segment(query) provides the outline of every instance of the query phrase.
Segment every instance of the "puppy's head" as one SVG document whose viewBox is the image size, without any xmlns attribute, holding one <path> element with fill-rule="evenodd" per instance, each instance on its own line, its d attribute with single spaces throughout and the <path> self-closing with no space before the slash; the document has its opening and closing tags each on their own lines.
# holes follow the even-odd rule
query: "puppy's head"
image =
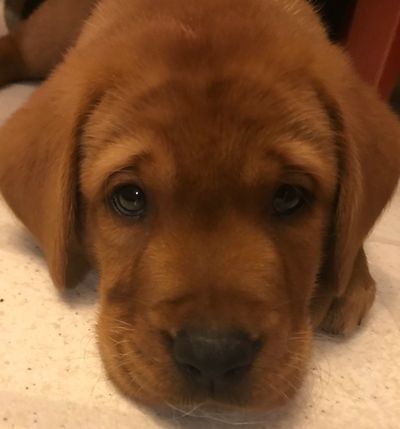
<svg viewBox="0 0 400 429">
<path fill-rule="evenodd" d="M 2 131 L 0 182 L 5 199 L 38 239 L 45 252 L 54 281 L 59 287 L 76 282 L 76 268 L 83 254 L 97 266 L 101 279 L 101 310 L 98 333 L 103 360 L 112 378 L 127 395 L 150 404 L 212 402 L 251 408 L 274 406 L 291 396 L 299 386 L 309 355 L 312 316 L 310 306 L 318 279 L 326 279 L 327 287 L 344 290 L 362 242 L 392 191 L 398 175 L 397 123 L 390 113 L 361 86 L 338 51 L 329 45 L 318 26 L 315 31 L 316 41 L 304 30 L 295 38 L 269 31 L 258 21 L 260 13 L 241 11 L 221 22 L 227 39 L 222 40 L 213 25 L 207 31 L 162 21 L 156 25 L 163 37 L 154 37 L 152 24 L 128 37 L 111 39 L 100 47 L 82 43 L 66 62 Z M 127 40 L 134 40 L 137 57 L 126 60 Z M 375 165 L 374 160 L 385 166 L 384 174 L 372 181 Z M 290 25 L 290 14 L 280 25 Z M 117 49 L 121 54 L 110 59 Z"/>
</svg>

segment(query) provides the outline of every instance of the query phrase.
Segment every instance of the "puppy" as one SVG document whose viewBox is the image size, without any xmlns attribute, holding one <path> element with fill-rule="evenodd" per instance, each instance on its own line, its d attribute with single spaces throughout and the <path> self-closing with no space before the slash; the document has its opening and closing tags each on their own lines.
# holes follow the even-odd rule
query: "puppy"
<svg viewBox="0 0 400 429">
<path fill-rule="evenodd" d="M 99 270 L 101 310 L 98 325 L 99 348 L 110 377 L 127 396 L 154 407 L 166 402 L 180 405 L 204 402 L 245 409 L 269 409 L 289 399 L 300 386 L 309 357 L 313 327 L 339 334 L 353 333 L 373 303 L 376 287 L 369 273 L 363 242 L 394 191 L 400 172 L 400 128 L 396 117 L 357 76 L 342 49 L 331 45 L 315 12 L 305 0 L 103 0 L 97 1 L 46 0 L 29 19 L 0 41 L 1 62 L 0 77 L 2 84 L 18 79 L 43 78 L 56 67 L 52 74 L 0 131 L 0 189 L 7 203 L 43 248 L 53 282 L 61 290 L 75 285 L 91 264 Z"/>
</svg>

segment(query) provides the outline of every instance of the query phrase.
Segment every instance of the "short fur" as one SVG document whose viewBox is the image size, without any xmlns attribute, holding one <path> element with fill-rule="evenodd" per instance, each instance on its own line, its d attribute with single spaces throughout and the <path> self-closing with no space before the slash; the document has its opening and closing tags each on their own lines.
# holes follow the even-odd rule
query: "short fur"
<svg viewBox="0 0 400 429">
<path fill-rule="evenodd" d="M 264 342 L 250 373 L 236 391 L 212 400 L 239 407 L 265 409 L 285 401 L 298 389 L 305 371 L 311 344 L 312 326 L 347 335 L 354 331 L 374 301 L 375 291 L 362 243 L 394 191 L 400 172 L 400 130 L 397 118 L 357 76 L 344 52 L 330 43 L 317 16 L 307 2 L 299 0 L 99 0 L 46 0 L 28 21 L 0 41 L 0 83 L 27 78 L 43 78 L 59 64 L 28 102 L 0 129 L 0 189 L 11 208 L 37 239 L 45 254 L 52 278 L 59 290 L 77 283 L 90 263 L 100 271 L 101 311 L 98 326 L 100 348 L 109 375 L 128 396 L 149 404 L 171 403 L 182 404 L 213 399 L 190 388 L 176 369 L 166 339 L 186 327 L 243 330 Z M 145 220 L 136 223 L 123 220 L 110 210 L 109 195 L 118 184 L 139 183 L 148 193 L 149 213 Z M 315 196 L 308 208 L 289 219 L 276 218 L 271 209 L 274 192 L 282 182 L 302 186 Z"/>
</svg>

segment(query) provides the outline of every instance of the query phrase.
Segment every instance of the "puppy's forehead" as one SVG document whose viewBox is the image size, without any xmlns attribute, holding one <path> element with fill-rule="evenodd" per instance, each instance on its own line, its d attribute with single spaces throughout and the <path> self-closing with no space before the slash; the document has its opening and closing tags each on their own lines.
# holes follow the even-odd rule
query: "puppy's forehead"
<svg viewBox="0 0 400 429">
<path fill-rule="evenodd" d="M 318 91 L 312 84 L 298 84 L 292 81 L 256 82 L 247 77 L 234 78 L 217 76 L 203 82 L 189 78 L 181 80 L 170 79 L 138 93 L 137 89 L 123 91 L 110 90 L 103 98 L 89 120 L 84 140 L 84 151 L 88 170 L 99 177 L 95 181 L 100 182 L 113 172 L 133 166 L 143 172 L 155 165 L 158 173 L 154 176 L 161 181 L 175 179 L 188 185 L 205 186 L 222 186 L 224 181 L 231 185 L 237 181 L 257 182 L 276 175 L 279 168 L 286 166 L 300 169 L 318 176 L 333 170 L 335 162 L 335 136 L 328 114 L 321 103 Z"/>
</svg>

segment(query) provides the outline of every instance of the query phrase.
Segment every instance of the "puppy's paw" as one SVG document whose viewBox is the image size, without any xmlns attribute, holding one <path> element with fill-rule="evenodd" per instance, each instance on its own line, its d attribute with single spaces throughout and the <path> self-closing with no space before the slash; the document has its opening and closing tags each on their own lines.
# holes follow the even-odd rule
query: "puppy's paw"
<svg viewBox="0 0 400 429">
<path fill-rule="evenodd" d="M 353 278 L 351 284 L 343 296 L 334 300 L 325 317 L 320 325 L 320 329 L 331 334 L 347 336 L 351 334 L 361 325 L 362 321 L 370 309 L 375 299 L 376 291 L 375 281 L 368 275 L 368 279 L 362 278 Z"/>
</svg>

